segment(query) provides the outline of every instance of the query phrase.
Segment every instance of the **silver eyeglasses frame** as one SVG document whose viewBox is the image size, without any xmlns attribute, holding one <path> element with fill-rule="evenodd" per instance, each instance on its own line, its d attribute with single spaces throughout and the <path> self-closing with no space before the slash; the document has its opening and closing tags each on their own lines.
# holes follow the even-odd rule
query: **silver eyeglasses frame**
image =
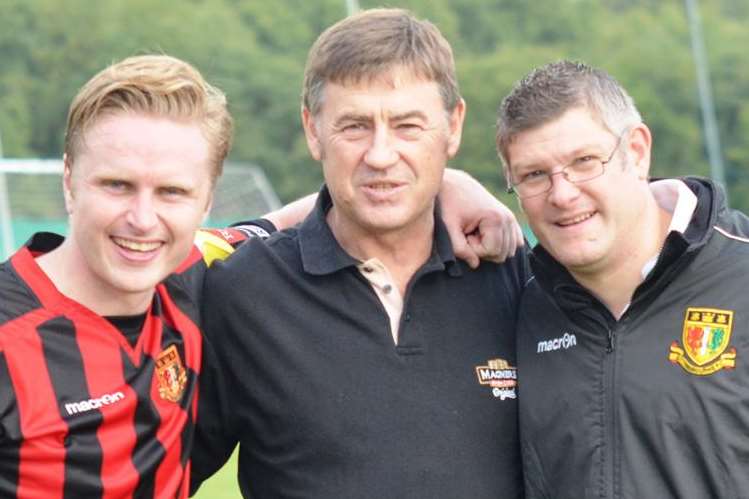
<svg viewBox="0 0 749 499">
<path fill-rule="evenodd" d="M 612 161 L 619 148 L 623 141 L 623 139 L 632 128 L 627 126 L 618 137 L 616 145 L 606 160 L 602 160 L 598 158 L 601 164 L 595 169 L 600 171 L 594 175 L 583 179 L 571 180 L 568 173 L 568 169 L 572 168 L 575 160 L 569 164 L 562 167 L 559 171 L 552 173 L 545 173 L 547 187 L 542 191 L 528 195 L 522 195 L 517 189 L 522 183 L 514 183 L 508 178 L 507 194 L 514 194 L 521 199 L 526 199 L 536 197 L 550 192 L 553 186 L 552 177 L 556 175 L 563 175 L 566 181 L 575 184 L 583 183 L 592 180 L 601 176 L 605 173 L 607 164 Z"/>
</svg>

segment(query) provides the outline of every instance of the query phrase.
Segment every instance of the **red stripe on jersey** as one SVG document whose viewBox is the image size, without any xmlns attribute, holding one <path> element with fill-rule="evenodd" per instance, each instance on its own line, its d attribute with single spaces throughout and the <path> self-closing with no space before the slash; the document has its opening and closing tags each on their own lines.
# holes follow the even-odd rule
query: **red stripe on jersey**
<svg viewBox="0 0 749 499">
<path fill-rule="evenodd" d="M 77 314 L 85 319 L 98 315 L 83 305 L 59 292 L 54 284 L 38 265 L 29 249 L 24 247 L 14 254 L 11 260 L 16 271 L 25 283 L 30 287 L 41 303 L 42 307 L 68 315 Z M 138 345 L 134 349 L 123 335 L 118 330 L 115 336 L 120 346 L 128 355 L 132 363 L 138 365 Z M 114 330 L 109 324 L 108 329 Z M 198 260 L 200 255 L 198 250 Z"/>
<path fill-rule="evenodd" d="M 199 374 L 201 372 L 202 360 L 202 331 L 194 324 L 190 318 L 179 309 L 168 294 L 165 292 L 161 294 L 164 296 L 163 304 L 165 320 L 174 330 L 182 332 L 184 347 L 186 357 L 185 362 L 187 367 Z M 197 421 L 197 414 L 199 390 L 193 398 L 191 410 L 192 420 Z"/>
<path fill-rule="evenodd" d="M 188 269 L 196 262 L 202 259 L 202 254 L 197 246 L 193 245 L 190 253 L 182 262 L 173 273 L 181 273 Z"/>
<path fill-rule="evenodd" d="M 163 461 L 156 474 L 155 489 L 159 491 L 164 490 L 180 490 L 180 497 L 186 497 L 189 489 L 189 474 L 183 467 L 186 463 L 181 463 L 183 435 L 188 418 L 187 413 L 181 409 L 178 402 L 171 402 L 162 399 L 159 393 L 159 384 L 155 376 L 151 394 L 152 400 L 160 402 L 155 404 L 162 419 L 162 423 L 157 432 L 157 437 L 167 451 Z M 200 368 L 202 342 L 200 329 L 175 304 L 169 295 L 165 286 L 162 284 L 157 287 L 157 291 L 162 299 L 162 310 L 163 320 L 173 329 L 181 333 L 186 358 L 181 360 L 186 368 L 198 373 Z M 155 360 L 161 352 L 162 345 L 157 342 L 150 345 L 154 350 L 149 351 Z M 195 420 L 197 409 L 197 397 L 193 397 L 191 409 L 193 421 Z M 195 387 L 187 385 L 187 391 Z"/>
<path fill-rule="evenodd" d="M 45 308 L 49 308 L 53 307 L 60 302 L 61 295 L 49 278 L 36 263 L 32 254 L 27 247 L 23 247 L 11 257 L 11 262 L 15 270 L 26 284 L 31 287 L 34 293 Z"/>
<path fill-rule="evenodd" d="M 41 340 L 36 331 L 37 326 L 51 317 L 48 312 L 36 314 L 29 314 L 5 324 L 4 328 L 11 333 L 5 336 L 5 351 L 8 370 L 14 386 L 20 419 L 20 425 L 23 438 L 19 452 L 19 472 L 17 493 L 18 497 L 47 499 L 57 497 L 62 497 L 64 488 L 67 424 L 60 416 L 57 399 L 47 369 Z"/>
<path fill-rule="evenodd" d="M 101 476 L 103 492 L 103 498 L 120 498 L 129 495 L 137 486 L 140 476 L 131 459 L 136 440 L 135 427 L 130 423 L 134 420 L 137 401 L 137 394 L 124 379 L 121 352 L 121 333 L 117 330 L 105 319 L 97 316 L 89 315 L 76 319 L 77 322 L 94 320 L 98 323 L 93 327 L 81 327 L 77 329 L 78 343 L 89 390 L 94 399 L 112 391 L 115 386 L 124 394 L 124 399 L 115 404 L 102 405 L 98 410 L 104 419 L 97 431 L 97 435 L 102 451 L 102 463 Z"/>
<path fill-rule="evenodd" d="M 196 372 L 200 373 L 202 354 L 202 333 L 196 324 L 176 305 L 171 297 L 168 293 L 165 285 L 161 284 L 156 288 L 162 298 L 162 302 L 164 319 L 170 327 L 182 334 L 186 359 L 184 359 L 186 366 L 192 369 Z"/>
<path fill-rule="evenodd" d="M 150 397 L 159 415 L 161 422 L 156 432 L 156 439 L 164 446 L 165 454 L 155 474 L 154 483 L 154 488 L 157 497 L 170 498 L 175 497 L 177 492 L 183 485 L 185 477 L 180 457 L 182 450 L 182 433 L 185 427 L 187 416 L 178 403 L 163 399 L 160 393 L 159 376 L 156 372 L 152 380 Z M 153 326 L 158 327 L 158 331 L 150 336 L 150 341 L 143 347 L 155 361 L 162 351 L 162 345 L 163 325 L 162 318 L 153 321 Z M 164 285 L 159 285 L 156 290 L 163 302 L 170 299 Z M 167 315 L 163 310 L 162 315 Z"/>
</svg>

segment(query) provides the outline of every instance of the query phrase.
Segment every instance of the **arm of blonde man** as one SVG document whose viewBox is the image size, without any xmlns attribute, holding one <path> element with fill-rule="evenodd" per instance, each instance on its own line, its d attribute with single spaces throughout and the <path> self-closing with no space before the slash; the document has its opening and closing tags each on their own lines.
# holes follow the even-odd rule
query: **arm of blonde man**
<svg viewBox="0 0 749 499">
<path fill-rule="evenodd" d="M 523 233 L 512 211 L 493 196 L 482 184 L 465 172 L 453 169 L 446 169 L 440 195 L 443 219 L 448 229 L 455 254 L 475 269 L 481 260 L 501 262 L 515 254 L 517 248 L 522 247 L 524 243 Z"/>
<path fill-rule="evenodd" d="M 523 233 L 512 211 L 499 201 L 475 179 L 463 171 L 451 169 L 446 169 L 441 190 L 439 195 L 442 217 L 447 227 L 456 257 L 465 261 L 473 268 L 477 267 L 481 259 L 490 261 L 501 262 L 514 255 L 517 248 L 523 245 Z M 310 194 L 262 216 L 280 230 L 289 228 L 301 222 L 312 211 L 318 194 Z"/>
</svg>

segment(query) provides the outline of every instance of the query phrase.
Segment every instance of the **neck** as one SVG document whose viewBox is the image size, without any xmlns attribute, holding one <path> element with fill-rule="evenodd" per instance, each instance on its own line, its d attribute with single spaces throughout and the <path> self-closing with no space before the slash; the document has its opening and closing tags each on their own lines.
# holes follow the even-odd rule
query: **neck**
<svg viewBox="0 0 749 499">
<path fill-rule="evenodd" d="M 382 262 L 395 280 L 402 295 L 404 295 L 408 283 L 413 275 L 428 259 L 432 250 L 434 226 L 434 217 L 433 212 L 429 212 L 427 217 L 411 224 L 406 228 L 391 231 L 373 232 L 350 223 L 342 218 L 333 207 L 328 213 L 327 221 L 337 241 L 348 254 L 357 259 L 363 261 L 375 258 Z"/>
<path fill-rule="evenodd" d="M 60 293 L 86 307 L 101 316 L 127 316 L 141 314 L 147 311 L 153 297 L 154 289 L 146 292 L 128 292 L 105 284 L 86 264 L 82 256 L 70 242 L 67 238 L 58 248 L 37 258 L 37 263 Z"/>
<path fill-rule="evenodd" d="M 599 268 L 582 270 L 569 269 L 572 276 L 602 302 L 617 319 L 621 317 L 631 302 L 634 292 L 644 279 L 642 273 L 647 262 L 659 255 L 666 238 L 672 214 L 658 206 L 653 199 L 649 199 L 651 204 L 645 212 L 651 214 L 643 218 L 643 222 L 638 225 L 642 230 L 636 232 L 640 237 L 629 237 L 630 247 L 622 251 L 620 260 L 607 262 Z"/>
</svg>

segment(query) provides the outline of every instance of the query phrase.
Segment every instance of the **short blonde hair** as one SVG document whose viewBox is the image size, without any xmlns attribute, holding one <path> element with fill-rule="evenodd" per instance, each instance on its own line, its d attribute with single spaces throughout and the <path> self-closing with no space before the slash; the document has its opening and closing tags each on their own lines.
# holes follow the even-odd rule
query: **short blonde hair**
<svg viewBox="0 0 749 499">
<path fill-rule="evenodd" d="M 182 60 L 166 55 L 145 55 L 130 57 L 109 66 L 90 79 L 80 90 L 72 102 L 69 110 L 65 138 L 64 150 L 70 165 L 83 145 L 84 135 L 103 115 L 121 112 L 143 113 L 148 115 L 198 122 L 211 148 L 212 183 L 221 174 L 224 161 L 231 147 L 233 132 L 233 120 L 227 108 L 226 96 L 221 91 L 207 83 L 197 69 Z"/>
<path fill-rule="evenodd" d="M 452 49 L 437 27 L 428 21 L 416 19 L 411 13 L 402 9 L 369 9 L 342 20 L 323 32 L 310 49 L 305 70 L 302 97 L 304 106 L 315 116 L 319 111 L 324 97 L 324 87 L 327 82 L 342 84 L 352 84 L 375 79 L 391 70 L 401 67 L 411 70 L 417 76 L 434 82 L 438 85 L 446 111 L 453 111 L 460 98 Z"/>
</svg>

